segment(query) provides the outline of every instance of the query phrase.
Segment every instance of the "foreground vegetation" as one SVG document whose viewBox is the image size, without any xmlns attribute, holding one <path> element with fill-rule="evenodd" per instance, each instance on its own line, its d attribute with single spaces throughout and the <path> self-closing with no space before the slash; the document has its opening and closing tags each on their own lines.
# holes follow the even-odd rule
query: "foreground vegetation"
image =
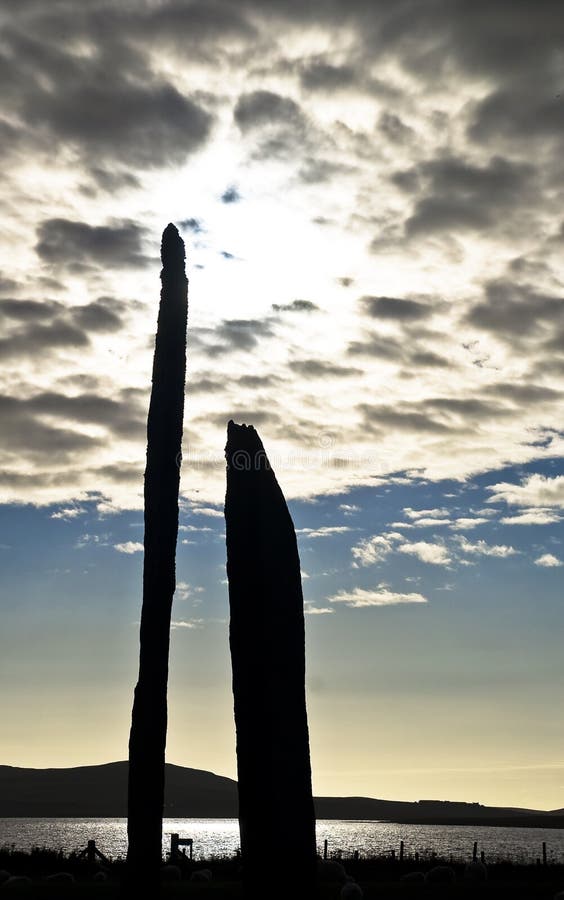
<svg viewBox="0 0 564 900">
<path fill-rule="evenodd" d="M 487 866 L 487 880 L 481 882 L 469 881 L 465 876 L 465 863 L 430 857 L 417 862 L 409 857 L 401 863 L 386 858 L 342 859 L 341 863 L 362 888 L 366 900 L 379 900 L 420 897 L 429 900 L 462 900 L 466 898 L 483 898 L 487 900 L 504 897 L 514 900 L 552 900 L 557 892 L 564 891 L 564 865 L 554 863 L 544 866 L 498 861 Z M 108 865 L 88 863 L 80 854 L 36 848 L 29 853 L 9 848 L 0 848 L 0 869 L 12 876 L 28 876 L 32 883 L 3 883 L 0 887 L 0 895 L 53 900 L 57 898 L 72 900 L 112 900 L 120 896 L 120 886 L 125 867 L 124 860 L 117 860 Z M 163 868 L 163 874 L 177 879 L 163 882 L 160 891 L 161 898 L 228 900 L 244 900 L 239 859 L 230 858 L 213 858 L 206 860 L 182 861 L 180 879 L 177 872 Z M 287 900 L 299 900 L 306 896 L 293 876 L 291 861 L 280 856 L 271 860 L 270 877 L 273 884 L 288 883 Z M 455 880 L 450 884 L 409 883 L 401 878 L 411 871 L 426 872 L 438 865 L 451 866 Z M 339 900 L 342 883 L 336 878 L 338 872 L 326 873 L 326 880 L 321 881 L 317 896 L 321 900 Z M 211 881 L 199 882 L 190 880 L 193 873 L 206 868 L 212 871 Z M 266 884 L 263 898 L 268 900 L 270 893 Z M 66 872 L 71 878 L 51 878 Z"/>
</svg>

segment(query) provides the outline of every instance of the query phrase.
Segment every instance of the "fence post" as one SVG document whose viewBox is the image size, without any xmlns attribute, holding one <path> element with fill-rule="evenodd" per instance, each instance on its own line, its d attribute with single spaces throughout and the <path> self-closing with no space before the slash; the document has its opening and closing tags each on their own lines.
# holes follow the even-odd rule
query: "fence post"
<svg viewBox="0 0 564 900">
<path fill-rule="evenodd" d="M 87 860 L 89 864 L 94 864 L 96 860 L 96 848 L 94 840 L 88 840 L 87 845 Z"/>
<path fill-rule="evenodd" d="M 399 859 L 400 863 L 404 862 L 403 861 L 404 855 L 404 843 L 402 839 L 400 842 Z"/>
<path fill-rule="evenodd" d="M 547 847 L 546 842 L 542 842 L 542 854 L 543 866 L 547 866 Z"/>
<path fill-rule="evenodd" d="M 478 842 L 476 840 L 473 845 L 473 861 L 477 861 L 478 846 Z"/>
<path fill-rule="evenodd" d="M 326 838 L 324 841 L 323 859 L 327 861 L 328 855 L 328 841 Z"/>
</svg>

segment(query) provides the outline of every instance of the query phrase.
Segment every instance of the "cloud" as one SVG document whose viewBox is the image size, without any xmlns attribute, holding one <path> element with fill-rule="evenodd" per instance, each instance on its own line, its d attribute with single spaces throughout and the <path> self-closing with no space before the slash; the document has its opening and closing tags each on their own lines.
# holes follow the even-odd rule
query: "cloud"
<svg viewBox="0 0 564 900">
<path fill-rule="evenodd" d="M 178 630 L 185 629 L 198 630 L 204 627 L 205 621 L 204 619 L 191 619 L 187 620 L 172 620 L 170 626 L 172 630 Z"/>
<path fill-rule="evenodd" d="M 552 554 L 548 553 L 542 555 L 535 560 L 535 565 L 542 567 L 558 567 L 564 565 L 564 563 Z"/>
<path fill-rule="evenodd" d="M 521 80 L 518 89 L 508 89 L 502 88 L 491 92 L 477 105 L 469 129 L 469 136 L 473 139 L 482 142 L 489 142 L 500 138 L 509 143 L 517 139 L 532 144 L 560 139 L 562 134 L 562 116 L 561 105 L 551 90 L 547 89 L 539 93 Z"/>
<path fill-rule="evenodd" d="M 182 581 L 178 581 L 176 584 L 175 595 L 176 598 L 183 601 L 192 598 L 194 606 L 198 604 L 202 601 L 197 595 L 204 593 L 204 587 L 200 586 L 193 586 L 186 582 Z"/>
<path fill-rule="evenodd" d="M 463 159 L 452 157 L 439 158 L 419 165 L 411 173 L 416 183 L 420 181 L 424 184 L 423 195 L 416 202 L 414 211 L 405 223 L 406 233 L 412 236 L 453 229 L 474 230 L 507 225 L 507 213 L 528 201 L 534 190 L 534 168 L 530 164 L 513 162 L 500 156 L 495 156 L 483 166 L 473 164 Z"/>
<path fill-rule="evenodd" d="M 356 530 L 347 526 L 322 526 L 316 529 L 310 528 L 305 528 L 297 529 L 295 533 L 302 535 L 308 539 L 314 539 L 335 536 Z"/>
<path fill-rule="evenodd" d="M 66 521 L 70 521 L 82 515 L 86 514 L 87 510 L 85 508 L 78 506 L 73 507 L 67 507 L 56 511 L 51 514 L 50 518 Z"/>
<path fill-rule="evenodd" d="M 422 518 L 427 519 L 433 519 L 442 520 L 449 517 L 449 509 L 443 508 L 421 509 L 417 510 L 410 507 L 404 507 L 403 512 L 410 520 L 418 520 Z"/>
<path fill-rule="evenodd" d="M 361 412 L 367 425 L 377 428 L 382 426 L 410 432 L 423 432 L 440 434 L 449 432 L 450 428 L 445 424 L 414 408 L 407 404 L 403 407 L 399 404 L 395 407 L 387 405 L 371 405 L 362 403 L 356 408 Z"/>
<path fill-rule="evenodd" d="M 184 231 L 190 231 L 195 234 L 199 234 L 205 231 L 202 221 L 196 218 L 192 217 L 180 221 L 179 224 L 180 229 Z"/>
<path fill-rule="evenodd" d="M 242 131 L 263 127 L 268 125 L 303 126 L 304 122 L 303 114 L 298 104 L 290 98 L 265 90 L 258 90 L 253 92 L 245 93 L 239 97 L 234 110 L 234 119 Z"/>
<path fill-rule="evenodd" d="M 410 603 L 428 603 L 427 598 L 418 593 L 400 593 L 391 591 L 386 587 L 381 586 L 374 590 L 368 590 L 357 588 L 350 591 L 343 590 L 328 598 L 329 602 L 334 603 L 342 603 L 351 608 L 376 607 Z"/>
<path fill-rule="evenodd" d="M 475 543 L 471 543 L 463 535 L 458 538 L 461 551 L 466 554 L 499 558 L 506 558 L 520 553 L 516 549 L 508 545 L 492 545 L 488 544 L 483 540 L 479 540 Z"/>
<path fill-rule="evenodd" d="M 370 317 L 385 320 L 396 320 L 402 322 L 415 322 L 427 318 L 433 314 L 432 306 L 415 300 L 387 297 L 363 296 L 360 302 L 365 311 Z"/>
<path fill-rule="evenodd" d="M 49 424 L 30 414 L 32 410 L 27 402 L 5 395 L 0 395 L 0 412 L 2 416 L 4 430 L 2 436 L 3 450 L 8 451 L 23 452 L 28 457 L 37 460 L 43 456 L 47 459 L 65 458 L 74 452 L 93 449 L 102 443 L 100 438 L 64 427 Z"/>
<path fill-rule="evenodd" d="M 60 142 L 79 149 L 85 159 L 98 164 L 100 160 L 127 160 L 132 167 L 153 168 L 182 163 L 208 139 L 213 117 L 199 105 L 165 80 L 149 78 L 144 81 L 130 79 L 116 67 L 104 72 L 102 59 L 98 65 L 95 54 L 93 62 L 68 73 L 66 81 L 60 74 L 58 89 L 41 88 L 36 82 L 24 94 L 22 110 L 28 121 L 44 128 Z"/>
<path fill-rule="evenodd" d="M 476 516 L 477 517 L 459 517 L 449 526 L 454 530 L 462 530 L 471 529 L 483 524 L 488 523 L 488 518 Z"/>
<path fill-rule="evenodd" d="M 354 504 L 349 504 L 343 503 L 339 505 L 339 509 L 344 512 L 345 516 L 350 516 L 356 513 L 361 511 L 361 507 Z"/>
<path fill-rule="evenodd" d="M 318 310 L 319 308 L 316 304 L 311 301 L 300 299 L 296 299 L 287 304 L 272 304 L 273 311 L 278 312 L 313 312 Z"/>
<path fill-rule="evenodd" d="M 84 222 L 68 220 L 63 218 L 46 219 L 37 229 L 38 239 L 35 249 L 42 260 L 52 265 L 63 265 L 71 271 L 80 271 L 92 264 L 106 268 L 120 268 L 147 265 L 148 259 L 143 255 L 142 245 L 146 230 L 131 220 L 122 220 L 110 225 L 94 226 Z"/>
<path fill-rule="evenodd" d="M 289 369 L 299 374 L 308 378 L 349 377 L 362 374 L 362 370 L 352 367 L 347 367 L 317 359 L 303 359 L 299 360 L 293 360 L 288 363 Z"/>
<path fill-rule="evenodd" d="M 512 344 L 517 339 L 526 342 L 550 335 L 552 327 L 564 321 L 564 311 L 561 298 L 540 292 L 524 285 L 519 285 L 505 278 L 500 278 L 485 283 L 485 299 L 471 307 L 465 317 L 467 323 L 491 333 L 500 339 Z"/>
<path fill-rule="evenodd" d="M 322 607 L 317 607 L 310 602 L 306 601 L 304 604 L 304 615 L 317 615 L 334 614 L 334 608 Z"/>
<path fill-rule="evenodd" d="M 511 525 L 541 525 L 554 524 L 561 521 L 561 516 L 552 510 L 538 508 L 524 511 L 518 514 L 502 517 L 500 520 L 502 524 Z"/>
<path fill-rule="evenodd" d="M 312 91 L 332 92 L 341 88 L 350 88 L 357 87 L 359 73 L 354 67 L 347 65 L 335 65 L 319 60 L 314 60 L 305 64 L 300 71 L 300 80 L 303 88 Z"/>
<path fill-rule="evenodd" d="M 271 321 L 263 319 L 225 319 L 212 329 L 202 329 L 192 332 L 192 340 L 200 341 L 199 348 L 203 354 L 213 358 L 226 352 L 245 351 L 251 351 L 257 344 L 259 338 L 271 337 L 273 333 Z M 212 337 L 215 341 L 209 345 L 199 339 Z"/>
<path fill-rule="evenodd" d="M 451 559 L 448 554 L 447 550 L 443 545 L 420 541 L 411 543 L 407 542 L 399 545 L 396 549 L 400 552 L 415 556 L 423 562 L 434 565 L 442 565 L 446 566 L 451 563 Z"/>
<path fill-rule="evenodd" d="M 402 343 L 395 338 L 381 335 L 375 332 L 368 334 L 368 339 L 363 341 L 352 341 L 348 344 L 347 353 L 351 355 L 361 355 L 378 358 L 391 361 L 400 361 L 404 355 L 404 349 Z"/>
<path fill-rule="evenodd" d="M 413 527 L 436 527 L 445 525 L 449 525 L 451 522 L 450 518 L 427 518 L 423 517 L 418 519 L 413 523 Z"/>
<path fill-rule="evenodd" d="M 37 323 L 28 324 L 5 337 L 0 338 L 0 359 L 19 357 L 35 358 L 40 355 L 53 355 L 56 350 L 66 348 L 83 349 L 89 346 L 90 342 L 86 332 L 62 318 L 57 318 L 47 324 Z"/>
<path fill-rule="evenodd" d="M 357 563 L 363 566 L 367 566 L 384 561 L 393 550 L 393 545 L 392 538 L 388 535 L 376 535 L 372 537 L 361 541 L 360 543 L 352 548 L 352 554 Z"/>
<path fill-rule="evenodd" d="M 123 554 L 129 555 L 144 551 L 144 546 L 142 542 L 126 541 L 128 542 L 118 543 L 113 545 L 114 549 Z"/>
<path fill-rule="evenodd" d="M 537 507 L 546 508 L 555 507 L 564 509 L 564 475 L 550 477 L 535 473 L 525 478 L 519 485 L 505 482 L 492 485 L 485 488 L 493 495 L 488 499 L 488 503 L 498 503 L 502 502 L 511 505 L 533 508 Z"/>
<path fill-rule="evenodd" d="M 193 507 L 191 510 L 191 514 L 196 515 L 201 515 L 211 517 L 223 518 L 224 514 L 223 511 L 209 507 Z"/>
<path fill-rule="evenodd" d="M 222 203 L 228 205 L 234 204 L 240 202 L 242 198 L 237 188 L 233 185 L 225 189 L 220 198 Z"/>
</svg>

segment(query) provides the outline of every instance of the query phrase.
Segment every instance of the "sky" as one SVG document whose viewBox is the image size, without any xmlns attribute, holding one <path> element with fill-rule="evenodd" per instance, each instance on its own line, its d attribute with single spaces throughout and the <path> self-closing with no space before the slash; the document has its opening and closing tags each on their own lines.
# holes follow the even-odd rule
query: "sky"
<svg viewBox="0 0 564 900">
<path fill-rule="evenodd" d="M 0 228 L 0 643 L 1 763 L 34 767 L 84 765 L 126 758 L 133 688 L 136 680 L 141 596 L 145 434 L 159 289 L 159 242 L 166 223 L 175 222 L 186 243 L 189 284 L 188 360 L 177 587 L 172 615 L 168 761 L 234 776 L 236 771 L 229 654 L 224 522 L 226 424 L 229 418 L 256 425 L 293 514 L 301 555 L 306 617 L 308 705 L 314 793 L 413 800 L 435 798 L 550 809 L 564 807 L 563 612 L 564 518 L 564 217 L 564 19 L 558 2 L 431 0 L 238 0 L 234 2 L 21 0 L 0 10 Z"/>
</svg>

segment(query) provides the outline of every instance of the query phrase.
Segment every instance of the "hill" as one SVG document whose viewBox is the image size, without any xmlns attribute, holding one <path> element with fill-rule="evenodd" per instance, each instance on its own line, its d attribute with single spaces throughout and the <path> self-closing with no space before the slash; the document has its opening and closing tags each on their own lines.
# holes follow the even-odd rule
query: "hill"
<svg viewBox="0 0 564 900">
<path fill-rule="evenodd" d="M 121 761 L 102 765 L 71 768 L 33 769 L 0 765 L 0 817 L 125 817 L 127 810 L 127 762 Z M 316 797 L 315 804 L 317 819 L 381 820 L 406 823 L 495 825 L 564 828 L 564 813 L 560 810 L 548 812 L 536 810 L 490 807 L 478 804 L 428 800 L 405 802 L 359 797 Z M 202 770 L 166 764 L 165 817 L 213 818 L 238 816 L 237 781 Z"/>
</svg>

